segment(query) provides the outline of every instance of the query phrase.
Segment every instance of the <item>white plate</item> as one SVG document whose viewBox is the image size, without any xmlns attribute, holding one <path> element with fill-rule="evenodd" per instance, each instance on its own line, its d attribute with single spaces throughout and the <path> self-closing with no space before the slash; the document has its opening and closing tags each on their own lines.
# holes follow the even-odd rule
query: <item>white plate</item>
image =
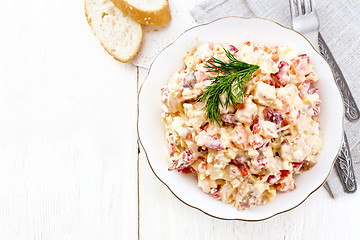
<svg viewBox="0 0 360 240">
<path fill-rule="evenodd" d="M 146 153 L 151 168 L 160 181 L 164 183 L 175 196 L 184 203 L 201 211 L 211 216 L 223 219 L 233 219 L 253 221 L 266 219 L 275 215 L 292 209 L 299 205 L 323 184 L 328 176 L 341 146 L 343 137 L 343 123 L 344 111 L 343 102 L 339 91 L 335 83 L 334 77 L 330 67 L 323 57 L 319 54 L 303 36 L 270 20 L 255 18 L 250 19 L 234 17 L 220 19 L 207 24 L 192 28 L 183 33 L 177 40 L 162 51 L 154 61 L 139 94 L 138 133 L 140 141 Z M 208 42 L 239 43 L 247 41 L 270 46 L 287 45 L 308 55 L 320 79 L 318 85 L 320 97 L 322 101 L 320 117 L 320 125 L 323 136 L 323 149 L 317 158 L 318 162 L 311 170 L 303 173 L 295 178 L 297 186 L 296 190 L 286 193 L 279 193 L 271 203 L 240 212 L 230 205 L 214 199 L 211 195 L 203 192 L 197 185 L 197 180 L 190 176 L 172 171 L 168 171 L 168 164 L 167 159 L 168 155 L 164 127 L 161 121 L 161 88 L 166 85 L 169 78 L 174 72 L 183 66 L 183 58 L 187 52 L 202 43 Z"/>
</svg>

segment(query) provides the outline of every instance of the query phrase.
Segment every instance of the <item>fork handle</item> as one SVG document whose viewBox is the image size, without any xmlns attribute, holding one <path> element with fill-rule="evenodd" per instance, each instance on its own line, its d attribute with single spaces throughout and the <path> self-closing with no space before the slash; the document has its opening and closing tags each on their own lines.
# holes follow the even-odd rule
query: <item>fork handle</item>
<svg viewBox="0 0 360 240">
<path fill-rule="evenodd" d="M 340 152 L 336 160 L 335 165 L 338 174 L 340 178 L 345 192 L 352 193 L 356 191 L 357 190 L 357 186 L 354 172 L 353 167 L 349 146 L 346 135 L 344 132 L 344 139 L 342 147 Z"/>
<path fill-rule="evenodd" d="M 360 117 L 360 113 L 356 103 L 341 71 L 333 56 L 325 42 L 320 33 L 319 34 L 318 40 L 320 53 L 321 53 L 330 65 L 333 70 L 335 77 L 335 79 L 336 83 L 340 90 L 342 94 L 343 99 L 345 108 L 345 115 L 348 120 L 352 122 L 358 120 Z"/>
</svg>

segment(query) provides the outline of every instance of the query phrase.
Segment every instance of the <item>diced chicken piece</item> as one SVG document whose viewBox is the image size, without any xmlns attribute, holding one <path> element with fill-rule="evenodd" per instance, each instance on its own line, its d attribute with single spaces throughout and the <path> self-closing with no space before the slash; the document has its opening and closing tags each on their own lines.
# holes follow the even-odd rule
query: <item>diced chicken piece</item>
<svg viewBox="0 0 360 240">
<path fill-rule="evenodd" d="M 221 128 L 218 124 L 208 123 L 210 122 L 205 122 L 203 127 L 201 128 L 205 129 L 206 127 L 206 131 L 208 135 L 212 136 L 216 135 L 220 133 Z"/>
<path fill-rule="evenodd" d="M 287 46 L 280 46 L 278 47 L 277 47 L 279 55 L 281 56 L 281 59 L 287 62 L 289 62 L 294 58 L 299 55 L 299 52 L 297 50 L 290 48 Z"/>
<path fill-rule="evenodd" d="M 291 145 L 287 143 L 283 143 L 283 145 L 282 143 L 280 147 L 280 151 L 279 153 L 282 159 L 285 161 L 291 162 L 292 160 L 292 155 L 291 153 L 292 149 Z"/>
<path fill-rule="evenodd" d="M 304 134 L 311 135 L 311 137 L 309 136 L 311 138 L 304 138 L 302 139 L 306 140 L 306 144 L 310 146 L 313 150 L 314 151 L 316 147 L 315 145 L 319 144 L 321 145 L 321 136 L 318 140 L 316 136 L 320 136 L 319 124 L 318 122 L 313 120 L 312 118 L 301 115 L 298 122 L 297 121 L 296 128 L 299 129 L 305 129 Z M 318 141 L 319 139 L 320 141 L 320 142 L 315 144 L 310 144 Z"/>
<path fill-rule="evenodd" d="M 256 85 L 254 93 L 254 98 L 255 102 L 266 106 L 270 105 L 274 102 L 276 98 L 276 94 L 275 87 L 265 83 L 261 82 L 257 82 Z"/>
<path fill-rule="evenodd" d="M 185 120 L 183 118 L 179 117 L 174 117 L 172 122 L 170 124 L 170 128 L 175 130 L 173 131 L 179 136 L 183 138 L 187 135 L 188 129 L 188 128 L 185 124 Z"/>
<path fill-rule="evenodd" d="M 265 190 L 269 189 L 269 185 L 267 184 L 265 184 L 261 182 L 255 182 L 252 188 L 253 192 L 253 193 L 256 197 L 260 197 L 263 193 Z"/>
<path fill-rule="evenodd" d="M 239 191 L 236 197 L 236 202 L 235 207 L 238 209 L 244 210 L 250 208 L 254 207 L 256 203 L 255 200 L 255 196 L 253 192 L 249 192 L 244 198 L 243 196 L 240 191 Z"/>
<path fill-rule="evenodd" d="M 277 90 L 277 97 L 283 104 L 283 110 L 286 114 L 285 115 L 285 120 L 289 123 L 294 124 L 297 120 L 299 118 L 303 102 L 302 101 L 299 95 L 299 92 L 296 86 L 292 84 L 290 84 L 286 86 Z"/>
<path fill-rule="evenodd" d="M 298 140 L 295 144 L 291 145 L 287 143 L 282 144 L 280 148 L 280 155 L 285 161 L 294 162 L 302 162 L 305 158 L 305 157 L 309 155 L 311 151 L 311 148 L 302 140 Z"/>
<path fill-rule="evenodd" d="M 194 55 L 189 56 L 185 56 L 184 60 L 185 68 L 186 69 L 194 69 L 196 66 L 198 59 L 197 53 L 192 54 Z"/>
<path fill-rule="evenodd" d="M 226 203 L 230 203 L 232 200 L 230 198 L 231 195 L 233 194 L 234 190 L 232 186 L 228 181 L 227 183 L 226 183 L 220 188 L 219 195 L 221 200 Z"/>
<path fill-rule="evenodd" d="M 297 149 L 293 152 L 292 156 L 293 154 L 293 160 L 297 162 L 300 161 L 301 161 L 306 157 L 306 153 L 302 150 L 304 149 Z"/>
<path fill-rule="evenodd" d="M 203 61 L 209 58 L 213 55 L 214 45 L 213 43 L 206 43 L 198 47 L 197 52 L 199 59 Z"/>
<path fill-rule="evenodd" d="M 217 188 L 217 186 L 215 182 L 216 181 L 210 180 L 211 179 L 207 177 L 205 178 L 201 179 L 203 180 L 198 181 L 198 185 L 204 192 L 209 193 L 211 189 Z M 198 175 L 199 177 L 203 175 Z"/>
<path fill-rule="evenodd" d="M 193 139 L 193 137 L 195 134 L 195 132 L 193 128 L 192 127 L 184 126 L 180 126 L 176 129 L 175 130 L 181 138 L 186 139 Z"/>
<path fill-rule="evenodd" d="M 208 135 L 206 131 L 201 131 L 195 138 L 196 143 L 200 146 L 204 146 L 211 149 L 217 150 L 221 150 L 225 149 L 219 138 L 216 136 L 212 136 Z"/>
<path fill-rule="evenodd" d="M 233 188 L 237 188 L 241 185 L 241 181 L 239 179 L 235 178 L 236 179 L 232 179 L 230 182 L 233 187 Z"/>
<path fill-rule="evenodd" d="M 202 82 L 206 80 L 207 78 L 208 80 L 208 75 L 203 72 L 199 70 L 195 72 L 195 75 L 197 82 Z"/>
<path fill-rule="evenodd" d="M 200 115 L 199 112 L 194 109 L 194 105 L 192 104 L 184 103 L 183 105 L 184 111 L 186 115 L 189 119 L 197 117 Z"/>
<path fill-rule="evenodd" d="M 165 105 L 167 109 L 167 112 L 171 113 L 179 111 L 182 107 L 181 102 L 181 92 L 176 92 L 166 87 L 167 88 L 162 88 L 162 101 Z"/>
<path fill-rule="evenodd" d="M 210 165 L 210 163 L 208 167 L 209 177 L 211 180 L 224 179 L 225 175 L 225 170 L 220 168 L 221 167 L 214 166 L 216 165 Z"/>
<path fill-rule="evenodd" d="M 228 131 L 228 129 L 223 127 L 221 128 L 220 129 L 220 138 L 221 142 L 225 149 L 226 148 L 230 148 L 228 147 L 232 148 L 233 147 L 232 142 L 232 136 L 231 132 L 233 131 Z M 231 153 L 230 155 L 232 155 Z"/>
<path fill-rule="evenodd" d="M 312 149 L 308 146 L 304 140 L 301 139 L 296 142 L 296 143 L 293 147 L 292 153 L 293 157 L 293 162 L 301 162 L 310 154 Z"/>
<path fill-rule="evenodd" d="M 260 120 L 259 123 L 260 135 L 261 135 L 266 139 L 276 138 L 278 137 L 277 128 L 276 124 L 272 122 L 268 121 Z"/>
<path fill-rule="evenodd" d="M 240 176 L 241 173 L 239 168 L 236 165 L 230 164 L 228 165 L 227 165 L 225 169 L 226 173 L 227 178 L 228 176 L 227 180 L 230 181 L 235 178 L 239 176 Z"/>
<path fill-rule="evenodd" d="M 200 172 L 200 174 L 205 172 L 207 169 L 207 162 L 206 161 L 201 161 L 198 165 L 198 169 L 197 167 L 199 174 Z"/>
<path fill-rule="evenodd" d="M 193 89 L 194 86 L 196 82 L 195 71 L 194 69 L 190 74 L 185 75 L 184 79 L 183 80 L 183 88 L 186 88 Z"/>
<path fill-rule="evenodd" d="M 248 145 L 248 134 L 243 125 L 242 124 L 237 126 L 236 126 L 233 133 L 232 137 L 232 141 L 235 146 L 240 149 L 245 149 Z"/>
<path fill-rule="evenodd" d="M 314 94 L 309 94 L 304 96 L 302 100 L 303 100 L 304 103 L 311 105 L 315 105 L 320 103 L 320 99 L 318 93 L 312 93 Z"/>
<path fill-rule="evenodd" d="M 196 87 L 194 89 L 186 88 L 185 87 L 181 93 L 183 100 L 192 100 L 196 99 L 201 95 L 202 91 L 202 90 Z"/>
<path fill-rule="evenodd" d="M 232 148 L 227 149 L 227 152 L 226 150 L 225 154 L 229 159 L 234 159 L 236 157 L 237 153 L 237 149 L 235 149 L 231 147 Z"/>
<path fill-rule="evenodd" d="M 285 124 L 289 124 L 291 125 L 296 124 L 296 123 L 298 120 L 301 114 L 301 110 L 298 110 L 294 109 L 289 112 L 285 114 L 285 118 L 284 120 Z"/>
<path fill-rule="evenodd" d="M 276 194 L 276 190 L 272 189 L 268 188 L 270 189 L 265 190 L 261 196 L 262 197 L 258 198 L 257 204 L 259 204 L 263 205 L 269 203 L 274 198 Z"/>
<path fill-rule="evenodd" d="M 217 169 L 222 169 L 232 160 L 223 152 L 216 154 L 213 161 L 214 167 L 219 168 Z"/>
<path fill-rule="evenodd" d="M 245 98 L 244 105 L 245 107 L 236 111 L 235 116 L 236 120 L 243 123 L 247 123 L 250 124 L 254 119 L 257 112 L 257 106 L 251 99 L 247 98 Z"/>
</svg>

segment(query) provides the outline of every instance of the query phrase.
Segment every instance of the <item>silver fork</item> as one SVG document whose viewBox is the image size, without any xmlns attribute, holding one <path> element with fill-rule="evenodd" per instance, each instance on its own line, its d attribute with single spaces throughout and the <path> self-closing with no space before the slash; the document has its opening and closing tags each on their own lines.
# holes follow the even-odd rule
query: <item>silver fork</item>
<svg viewBox="0 0 360 240">
<path fill-rule="evenodd" d="M 342 94 L 344 102 L 345 110 L 345 114 L 346 118 L 350 121 L 357 121 L 360 117 L 360 112 L 350 90 L 346 81 L 330 50 L 319 32 L 319 20 L 315 9 L 315 5 L 313 0 L 289 0 L 293 25 L 293 29 L 294 29 L 302 34 L 311 42 L 315 49 L 321 52 L 331 66 L 335 74 L 335 79 L 338 86 Z"/>
<path fill-rule="evenodd" d="M 290 0 L 290 6 L 293 28 L 293 29 L 297 31 L 306 37 L 318 51 L 319 49 L 318 39 L 319 33 L 319 29 L 320 23 L 316 11 L 314 7 L 314 3 L 312 0 L 308 1 L 300 0 Z"/>
<path fill-rule="evenodd" d="M 325 42 L 319 32 L 319 20 L 315 8 L 314 0 L 289 0 L 292 20 L 293 25 L 293 29 L 305 36 L 312 44 L 316 50 L 320 51 L 332 68 L 334 73 L 336 82 L 342 94 L 346 111 L 345 110 L 345 115 L 349 121 L 354 121 L 360 117 L 360 113 L 350 91 L 342 73 Z M 344 188 L 344 192 L 355 192 L 357 188 L 349 147 L 345 133 L 344 134 L 344 139 L 341 151 L 335 163 L 336 169 Z M 326 182 L 324 186 L 331 196 L 334 197 L 327 183 Z"/>
</svg>

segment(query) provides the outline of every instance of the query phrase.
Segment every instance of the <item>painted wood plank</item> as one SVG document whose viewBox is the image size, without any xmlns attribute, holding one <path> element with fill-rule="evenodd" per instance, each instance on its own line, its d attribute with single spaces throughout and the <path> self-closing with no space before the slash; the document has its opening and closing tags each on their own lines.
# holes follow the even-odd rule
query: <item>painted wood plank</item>
<svg viewBox="0 0 360 240">
<path fill-rule="evenodd" d="M 0 43 L 0 111 L 3 115 L 0 119 L 0 239 L 137 239 L 137 184 L 136 167 L 137 149 L 136 126 L 136 101 L 137 83 L 136 68 L 130 64 L 123 64 L 116 61 L 105 52 L 87 24 L 84 13 L 83 1 L 42 1 L 38 0 L 28 1 L 20 0 L 16 2 L 7 1 L 0 9 L 0 20 L 2 24 Z"/>
</svg>

